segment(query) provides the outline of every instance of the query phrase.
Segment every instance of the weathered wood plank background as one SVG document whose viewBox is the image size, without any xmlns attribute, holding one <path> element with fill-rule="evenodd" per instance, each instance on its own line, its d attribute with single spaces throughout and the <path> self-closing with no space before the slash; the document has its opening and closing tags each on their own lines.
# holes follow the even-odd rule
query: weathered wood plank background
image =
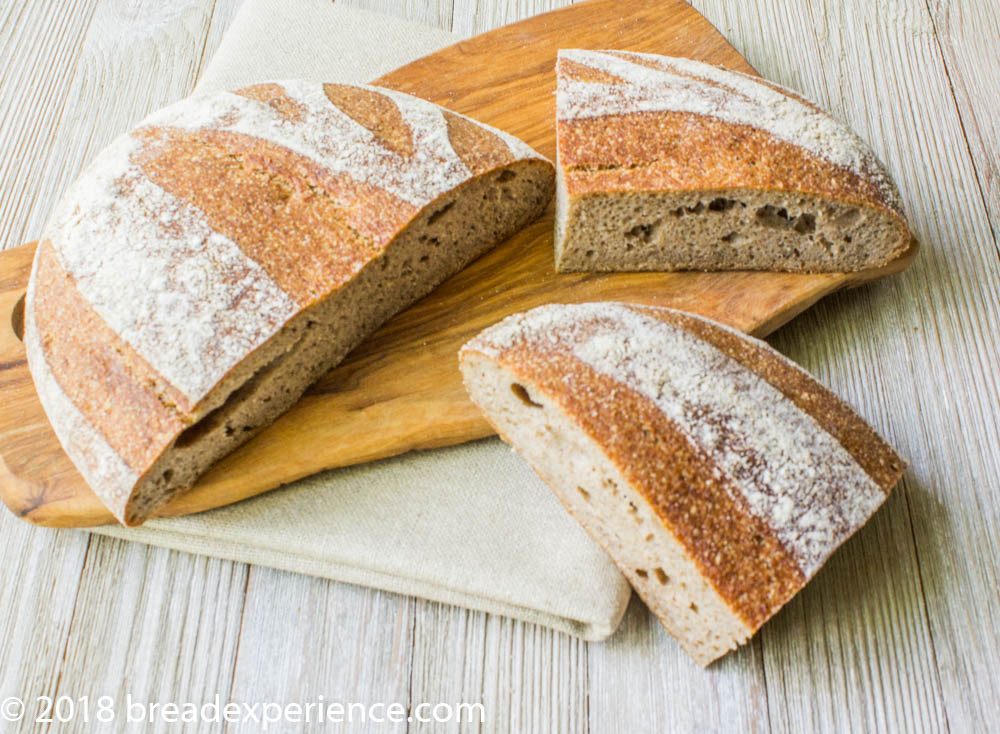
<svg viewBox="0 0 1000 734">
<path fill-rule="evenodd" d="M 132 694 L 144 700 L 264 700 L 483 701 L 488 715 L 484 731 L 988 731 L 1000 721 L 1000 181 L 1000 0 L 750 0 L 693 2 L 765 76 L 799 89 L 852 124 L 894 171 L 924 252 L 902 277 L 830 298 L 774 335 L 773 343 L 848 398 L 898 446 L 913 465 L 888 505 L 748 647 L 705 672 L 688 662 L 638 601 L 613 639 L 596 645 L 511 620 L 346 585 L 214 559 L 205 559 L 75 532 L 38 530 L 0 512 L 0 696 Z M 188 92 L 238 7 L 240 0 L 5 0 L 0 6 L 0 238 L 3 248 L 36 238 L 56 198 L 97 150 L 151 110 Z M 561 0 L 348 0 L 353 5 L 387 12 L 468 35 L 564 4 Z M 384 723 L 354 730 L 391 731 Z"/>
</svg>

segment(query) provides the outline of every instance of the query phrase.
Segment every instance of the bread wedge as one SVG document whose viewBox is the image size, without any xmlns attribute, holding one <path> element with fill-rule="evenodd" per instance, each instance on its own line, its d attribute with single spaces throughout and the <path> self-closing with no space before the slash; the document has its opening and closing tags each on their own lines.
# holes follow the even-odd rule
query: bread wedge
<svg viewBox="0 0 1000 734">
<path fill-rule="evenodd" d="M 423 100 L 375 87 L 289 81 L 263 84 L 232 92 L 190 98 L 156 113 L 102 151 L 61 200 L 42 237 L 31 274 L 25 309 L 25 344 L 31 373 L 55 434 L 85 480 L 122 523 L 136 525 L 194 482 L 207 468 L 287 410 L 307 388 L 383 322 L 542 213 L 554 190 L 553 166 L 520 140 Z"/>
<path fill-rule="evenodd" d="M 482 332 L 460 350 L 460 363 L 467 391 L 506 442 L 512 444 L 587 531 L 608 553 L 655 615 L 695 661 L 704 666 L 743 643 L 805 585 L 835 549 L 868 520 L 902 475 L 903 462 L 878 434 L 841 400 L 766 344 L 711 321 L 675 310 L 611 303 L 543 306 L 508 318 Z"/>
<path fill-rule="evenodd" d="M 911 240 L 896 187 L 870 147 L 843 125 L 791 90 L 755 77 L 690 60 L 621 51 L 564 50 L 559 52 L 557 104 L 558 183 L 555 249 L 557 271 L 748 270 L 811 272 L 859 271 L 882 266 L 908 250 Z"/>
</svg>

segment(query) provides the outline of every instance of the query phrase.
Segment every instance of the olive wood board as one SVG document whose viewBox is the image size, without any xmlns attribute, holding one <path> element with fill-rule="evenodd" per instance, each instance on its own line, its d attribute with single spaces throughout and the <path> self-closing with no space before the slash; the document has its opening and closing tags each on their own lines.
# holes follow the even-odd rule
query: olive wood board
<svg viewBox="0 0 1000 734">
<path fill-rule="evenodd" d="M 755 335 L 764 336 L 829 293 L 903 270 L 913 258 L 917 246 L 882 268 L 852 274 L 716 273 L 555 274 L 552 246 L 552 207 L 543 217 L 459 273 L 415 305 L 392 319 L 314 386 L 289 412 L 212 468 L 194 488 L 159 510 L 159 516 L 183 515 L 230 504 L 322 470 L 378 459 L 409 451 L 451 445 L 491 435 L 492 430 L 466 396 L 457 367 L 457 350 L 472 335 L 507 315 L 546 303 L 614 300 L 671 306 L 708 316 Z M 413 62 L 373 82 L 425 98 L 514 134 L 554 159 L 554 63 L 558 48 L 617 48 L 688 57 L 751 73 L 753 69 L 702 16 L 682 0 L 589 0 L 473 37 Z M 115 522 L 62 450 L 35 394 L 19 336 L 25 290 L 35 246 L 30 244 L 0 252 L 0 312 L 6 317 L 0 327 L 0 495 L 12 512 L 29 522 L 47 526 L 82 527 Z"/>
</svg>

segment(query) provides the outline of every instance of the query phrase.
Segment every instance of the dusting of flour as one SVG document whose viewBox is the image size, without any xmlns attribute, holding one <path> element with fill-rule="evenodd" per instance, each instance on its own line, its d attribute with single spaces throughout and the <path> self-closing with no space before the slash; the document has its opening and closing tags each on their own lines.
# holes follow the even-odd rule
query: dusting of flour
<svg viewBox="0 0 1000 734">
<path fill-rule="evenodd" d="M 529 344 L 541 360 L 548 349 L 567 352 L 591 368 L 651 400 L 695 445 L 710 456 L 753 514 L 771 527 L 784 546 L 794 554 L 805 577 L 811 577 L 836 547 L 866 521 L 884 499 L 884 493 L 843 446 L 806 413 L 757 374 L 690 332 L 639 312 L 621 303 L 544 306 L 510 318 L 485 331 L 466 347 L 501 359 L 504 352 L 516 345 Z"/>
<path fill-rule="evenodd" d="M 758 128 L 785 142 L 798 146 L 875 184 L 887 202 L 897 210 L 901 208 L 898 192 L 870 147 L 848 128 L 827 114 L 800 100 L 790 91 L 748 75 L 687 59 L 629 52 L 574 50 L 560 50 L 558 57 L 617 77 L 622 83 L 605 83 L 560 76 L 557 92 L 557 118 L 563 120 L 642 112 L 670 111 L 709 116 L 728 122 Z"/>
</svg>

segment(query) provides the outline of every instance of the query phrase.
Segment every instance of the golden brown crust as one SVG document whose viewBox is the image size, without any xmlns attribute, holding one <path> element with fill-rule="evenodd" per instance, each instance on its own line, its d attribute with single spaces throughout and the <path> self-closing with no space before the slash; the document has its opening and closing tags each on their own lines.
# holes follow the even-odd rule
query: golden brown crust
<svg viewBox="0 0 1000 734">
<path fill-rule="evenodd" d="M 295 171 L 282 170 L 287 151 L 259 140 L 256 155 L 267 157 L 271 165 L 264 171 L 232 155 L 233 148 L 200 131 L 148 128 L 142 132 L 151 142 L 136 157 L 143 171 L 163 189 L 203 211 L 212 229 L 231 239 L 302 307 L 315 302 L 351 278 L 363 264 L 374 258 L 381 249 L 347 224 L 348 215 L 322 191 L 294 189 Z"/>
<path fill-rule="evenodd" d="M 477 175 L 512 162 L 516 159 L 506 142 L 495 134 L 459 115 L 443 110 L 450 143 L 462 161 L 473 174 Z"/>
<path fill-rule="evenodd" d="M 539 345 L 522 343 L 505 350 L 499 362 L 518 377 L 548 395 L 593 439 L 642 495 L 654 506 L 659 516 L 689 552 L 703 574 L 749 628 L 755 630 L 806 583 L 795 557 L 782 545 L 770 527 L 751 513 L 742 498 L 714 469 L 712 458 L 692 444 L 652 401 L 558 349 L 542 350 Z"/>
<path fill-rule="evenodd" d="M 565 175 L 568 195 L 576 198 L 593 192 L 703 190 L 749 188 L 804 192 L 850 202 L 866 203 L 891 211 L 891 205 L 877 185 L 853 172 L 831 163 L 800 147 L 777 139 L 766 131 L 685 112 L 646 112 L 559 121 L 559 159 Z"/>
<path fill-rule="evenodd" d="M 405 158 L 413 156 L 413 144 L 412 131 L 405 121 L 396 103 L 387 96 L 366 88 L 340 84 L 324 84 L 323 88 L 327 97 L 333 105 L 374 134 L 381 144 Z"/>
<path fill-rule="evenodd" d="M 331 172 L 307 156 L 301 155 L 287 148 L 250 135 L 214 130 L 200 130 L 199 135 L 216 147 L 228 150 L 232 155 L 241 157 L 247 170 L 259 169 L 286 178 L 292 177 L 289 182 L 303 197 L 315 188 L 328 195 L 333 203 L 344 212 L 346 224 L 377 245 L 386 245 L 418 212 L 419 208 L 383 188 L 356 180 L 349 175 Z M 144 135 L 143 131 L 137 131 L 136 135 Z"/>
<path fill-rule="evenodd" d="M 274 83 L 262 83 L 234 91 L 233 94 L 238 95 L 264 103 L 276 110 L 287 119 L 299 122 L 305 118 L 306 110 L 304 105 L 290 97 L 281 85 Z"/>
<path fill-rule="evenodd" d="M 818 423 L 822 429 L 834 437 L 851 455 L 881 489 L 887 494 L 901 478 L 905 463 L 877 432 L 856 414 L 846 403 L 794 365 L 756 343 L 739 336 L 703 319 L 667 309 L 635 306 L 635 310 L 662 321 L 684 329 L 712 345 L 765 380 Z"/>
<path fill-rule="evenodd" d="M 624 83 L 623 79 L 610 73 L 568 59 L 560 58 L 557 62 L 557 75 L 562 78 L 580 81 L 607 84 L 615 84 Z"/>
<path fill-rule="evenodd" d="M 49 242 L 42 241 L 37 256 L 34 314 L 44 355 L 52 374 L 68 397 L 128 466 L 138 473 L 146 470 L 189 422 L 182 410 L 191 409 L 183 395 L 169 387 L 145 361 L 107 325 L 82 297 L 59 262 Z"/>
</svg>

